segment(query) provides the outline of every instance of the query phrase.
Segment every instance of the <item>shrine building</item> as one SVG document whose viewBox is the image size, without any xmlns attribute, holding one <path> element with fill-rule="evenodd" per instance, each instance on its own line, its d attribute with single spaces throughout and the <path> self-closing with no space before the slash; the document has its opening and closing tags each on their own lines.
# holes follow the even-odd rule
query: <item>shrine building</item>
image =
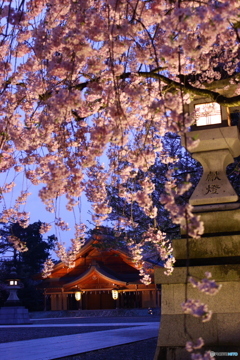
<svg viewBox="0 0 240 360">
<path fill-rule="evenodd" d="M 106 234 L 94 233 L 81 249 L 78 254 L 76 259 L 74 268 L 68 268 L 62 261 L 55 265 L 51 275 L 46 279 L 43 280 L 40 286 L 44 289 L 45 301 L 45 310 L 76 310 L 80 309 L 85 310 L 125 308 L 154 308 L 160 306 L 160 293 L 159 286 L 156 286 L 153 281 L 150 285 L 144 285 L 140 280 L 139 271 L 126 249 L 124 250 L 115 249 L 107 246 L 110 235 Z M 153 267 L 150 265 L 149 272 L 153 280 Z M 103 249 L 100 244 L 106 244 Z"/>
</svg>

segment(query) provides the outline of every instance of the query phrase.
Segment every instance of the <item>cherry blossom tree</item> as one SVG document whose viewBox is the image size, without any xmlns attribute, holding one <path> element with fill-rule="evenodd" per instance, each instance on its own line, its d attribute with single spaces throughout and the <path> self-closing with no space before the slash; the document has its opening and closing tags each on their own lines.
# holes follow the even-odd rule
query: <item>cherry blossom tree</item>
<svg viewBox="0 0 240 360">
<path fill-rule="evenodd" d="M 128 230 L 129 236 L 134 237 L 136 240 L 141 239 L 141 235 L 151 226 L 158 227 L 167 234 L 168 238 L 173 239 L 180 236 L 180 226 L 172 223 L 168 213 L 163 204 L 159 201 L 160 197 L 164 192 L 164 185 L 167 180 L 166 175 L 167 171 L 171 169 L 174 171 L 172 175 L 180 186 L 186 179 L 187 175 L 191 174 L 190 181 L 192 185 L 191 189 L 187 192 L 186 192 L 177 200 L 179 204 L 187 202 L 199 180 L 202 173 L 202 168 L 200 164 L 190 156 L 190 155 L 181 145 L 181 139 L 176 133 L 169 133 L 162 137 L 163 148 L 165 153 L 176 159 L 176 161 L 172 163 L 168 163 L 164 162 L 163 151 L 159 157 L 157 153 L 155 164 L 149 168 L 147 172 L 139 171 L 135 178 L 129 178 L 124 186 L 132 191 L 141 189 L 140 183 L 151 173 L 151 180 L 154 184 L 155 189 L 151 195 L 152 202 L 157 209 L 157 215 L 154 219 L 149 217 L 145 214 L 143 209 L 139 206 L 137 201 L 130 203 L 119 195 L 119 189 L 117 188 L 108 187 L 109 201 L 112 211 L 107 219 L 115 221 L 120 217 L 126 217 L 128 220 L 133 219 L 134 223 L 137 223 L 137 227 Z M 235 178 L 234 171 L 232 171 L 235 180 Z"/>
<path fill-rule="evenodd" d="M 141 189 L 127 191 L 125 185 L 129 178 L 135 179 L 139 170 L 147 172 L 159 155 L 166 162 L 176 161 L 163 151 L 162 138 L 168 131 L 183 135 L 194 121 L 194 114 L 185 113 L 184 104 L 189 103 L 194 96 L 202 96 L 227 107 L 240 105 L 239 80 L 239 0 L 165 0 L 47 0 L 3 0 L 1 4 L 0 51 L 0 120 L 1 172 L 24 173 L 24 188 L 12 207 L 4 206 L 0 222 L 17 222 L 26 227 L 29 213 L 21 209 L 29 196 L 28 183 L 36 185 L 43 184 L 38 196 L 49 212 L 56 212 L 56 225 L 65 231 L 69 227 L 57 213 L 58 200 L 65 195 L 67 199 L 67 210 L 72 211 L 78 207 L 81 195 L 85 192 L 93 207 L 95 224 L 100 225 L 111 211 L 106 189 L 108 185 L 118 188 L 122 198 L 130 202 L 136 201 L 150 219 L 156 218 L 157 210 L 150 197 L 155 187 L 150 174 L 140 183 Z M 179 224 L 185 217 L 189 236 L 199 237 L 203 232 L 203 226 L 198 217 L 194 216 L 190 204 L 176 204 L 175 200 L 191 187 L 188 178 L 179 186 L 169 170 L 166 175 L 165 193 L 159 199 L 170 213 L 173 222 Z M 58 252 L 66 261 L 72 263 L 75 251 L 83 236 L 83 225 L 77 223 L 72 250 L 66 254 L 59 244 Z M 150 233 L 155 235 L 156 247 L 160 251 L 164 235 L 153 227 L 148 228 L 147 240 Z M 216 81 L 226 88 L 232 83 L 234 89 L 228 97 L 220 93 L 215 86 Z M 1 201 L 14 187 L 14 181 L 7 181 L 1 188 Z M 124 226 L 135 226 L 134 220 L 122 221 Z M 109 159 L 105 165 L 101 164 L 103 154 Z M 121 217 L 116 226 L 121 226 Z"/>
<path fill-rule="evenodd" d="M 216 79 L 226 86 L 238 82 L 239 32 L 238 1 L 148 1 L 47 1 L 32 1 L 4 1 L 1 6 L 1 164 L 1 171 L 6 172 L 12 169 L 17 173 L 23 172 L 26 180 L 35 185 L 44 184 L 38 195 L 49 211 L 55 211 L 56 200 L 65 195 L 68 201 L 67 209 L 71 211 L 78 205 L 81 194 L 85 191 L 95 213 L 93 219 L 98 226 L 111 212 L 107 198 L 106 184 L 112 184 L 122 190 L 122 196 L 132 201 L 135 197 L 147 216 L 153 219 L 156 215 L 156 209 L 148 198 L 154 189 L 150 176 L 142 185 L 142 191 L 129 194 L 122 188 L 127 179 L 136 177 L 138 170 L 146 171 L 155 163 L 156 155 L 163 156 L 166 162 L 173 160 L 162 152 L 162 138 L 166 132 L 172 131 L 182 135 L 194 121 L 194 114 L 185 114 L 183 107 L 195 95 L 206 96 L 224 106 L 234 106 L 240 103 L 239 89 L 229 98 L 212 89 Z M 201 226 L 191 214 L 190 206 L 177 210 L 174 202 L 172 177 L 170 173 L 167 187 L 169 194 L 160 201 L 166 204 L 169 211 L 173 210 L 175 221 L 188 212 L 190 234 L 198 234 L 197 226 Z M 1 221 L 17 221 L 26 224 L 28 213 L 19 210 L 30 194 L 24 189 L 17 200 L 15 206 L 3 210 Z M 14 188 L 14 181 L 1 186 L 1 197 Z M 55 224 L 66 231 L 67 227 L 63 219 L 57 218 Z M 100 164 L 102 154 L 107 154 L 110 162 L 105 166 Z M 223 72 L 229 78 L 222 79 Z"/>
</svg>

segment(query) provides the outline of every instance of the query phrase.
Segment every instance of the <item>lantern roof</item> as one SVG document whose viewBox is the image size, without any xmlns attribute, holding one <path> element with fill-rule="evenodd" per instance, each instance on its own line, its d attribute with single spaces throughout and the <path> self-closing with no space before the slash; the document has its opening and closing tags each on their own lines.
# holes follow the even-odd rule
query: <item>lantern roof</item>
<svg viewBox="0 0 240 360">
<path fill-rule="evenodd" d="M 11 267 L 10 272 L 7 279 L 6 279 L 7 281 L 12 280 L 18 280 L 19 282 L 20 278 L 19 275 L 18 275 L 15 267 L 13 267 L 15 266 Z"/>
</svg>

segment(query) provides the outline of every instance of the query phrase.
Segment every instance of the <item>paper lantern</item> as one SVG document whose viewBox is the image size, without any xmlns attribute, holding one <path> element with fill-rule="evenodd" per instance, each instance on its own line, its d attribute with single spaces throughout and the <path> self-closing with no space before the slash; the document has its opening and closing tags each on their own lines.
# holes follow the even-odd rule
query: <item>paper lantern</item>
<svg viewBox="0 0 240 360">
<path fill-rule="evenodd" d="M 115 300 L 119 299 L 118 298 L 118 291 L 116 290 L 112 290 L 112 298 Z"/>
<path fill-rule="evenodd" d="M 78 301 L 82 300 L 81 299 L 81 293 L 82 292 L 79 291 L 75 292 L 75 299 Z"/>
</svg>

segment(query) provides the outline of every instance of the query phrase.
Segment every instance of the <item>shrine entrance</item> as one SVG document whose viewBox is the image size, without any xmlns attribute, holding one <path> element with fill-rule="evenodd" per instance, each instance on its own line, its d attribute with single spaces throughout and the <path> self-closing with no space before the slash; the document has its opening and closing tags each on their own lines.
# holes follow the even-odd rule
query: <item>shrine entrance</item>
<svg viewBox="0 0 240 360">
<path fill-rule="evenodd" d="M 113 300 L 112 295 L 110 291 L 89 291 L 82 294 L 82 309 L 85 310 L 94 310 L 101 309 L 99 310 L 108 309 L 115 309 L 116 307 L 116 302 L 117 301 Z"/>
</svg>

